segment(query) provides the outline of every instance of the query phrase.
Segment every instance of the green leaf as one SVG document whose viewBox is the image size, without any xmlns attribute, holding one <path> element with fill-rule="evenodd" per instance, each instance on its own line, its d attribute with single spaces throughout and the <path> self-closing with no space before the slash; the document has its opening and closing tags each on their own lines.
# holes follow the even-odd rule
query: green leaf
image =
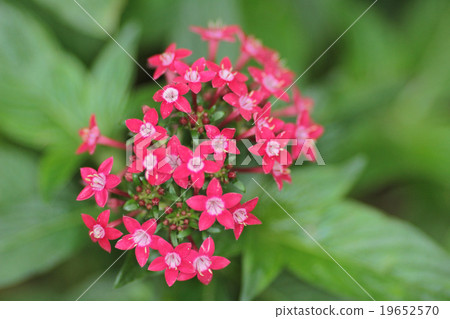
<svg viewBox="0 0 450 319">
<path fill-rule="evenodd" d="M 54 16 L 72 28 L 91 36 L 101 38 L 107 37 L 107 35 L 88 15 L 90 15 L 105 29 L 111 33 L 118 26 L 122 9 L 126 1 L 122 0 L 95 0 L 97 1 L 79 0 L 75 1 L 71 0 L 36 0 L 34 1 L 54 14 Z"/>
<path fill-rule="evenodd" d="M 137 210 L 139 207 L 138 203 L 133 199 L 129 199 L 131 200 L 126 201 L 123 207 L 124 210 L 129 211 Z"/>
<path fill-rule="evenodd" d="M 140 267 L 136 260 L 134 251 L 130 251 L 126 253 L 125 260 L 116 278 L 114 285 L 115 288 L 119 288 L 131 282 L 144 277 L 150 275 L 150 273 L 146 267 Z"/>
<path fill-rule="evenodd" d="M 39 196 L 36 178 L 37 174 L 36 159 L 33 154 L 3 146 L 0 155 L 0 174 L 8 183 L 1 184 L 0 207 L 0 287 L 7 286 L 48 270 L 69 257 L 80 248 L 83 243 L 87 243 L 80 216 L 81 210 L 69 209 L 66 198 L 73 194 L 70 188 L 66 194 L 59 194 L 58 199 L 45 203 Z"/>
<path fill-rule="evenodd" d="M 253 213 L 262 221 L 263 225 L 247 226 L 240 238 L 246 242 L 243 251 L 243 283 L 241 291 L 241 300 L 247 300 L 252 299 L 266 288 L 276 277 L 281 272 L 285 256 L 290 254 L 288 250 L 281 250 L 278 242 L 283 235 L 274 233 L 270 225 L 286 216 L 264 192 L 259 186 L 260 185 L 270 194 L 282 203 L 287 199 L 295 201 L 297 212 L 325 205 L 339 200 L 350 188 L 364 165 L 364 161 L 358 158 L 339 167 L 321 166 L 296 169 L 293 173 L 293 184 L 285 186 L 280 193 L 271 179 L 267 188 L 267 179 L 260 178 L 257 183 L 252 180 L 247 181 L 248 194 L 259 194 L 260 199 Z"/>
</svg>

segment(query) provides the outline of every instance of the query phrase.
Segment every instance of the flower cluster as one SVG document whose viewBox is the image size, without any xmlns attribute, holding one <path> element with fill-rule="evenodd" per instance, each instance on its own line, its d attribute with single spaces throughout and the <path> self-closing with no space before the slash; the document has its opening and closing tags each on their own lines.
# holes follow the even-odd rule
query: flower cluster
<svg viewBox="0 0 450 319">
<path fill-rule="evenodd" d="M 154 94 L 152 106 L 142 106 L 142 118 L 124 120 L 132 142 L 132 154 L 126 167 L 116 175 L 112 174 L 113 157 L 106 159 L 97 170 L 90 168 L 81 168 L 81 176 L 85 186 L 76 200 L 85 200 L 93 196 L 100 207 L 110 207 L 95 219 L 88 215 L 81 215 L 92 240 L 110 253 L 111 247 L 110 241 L 118 239 L 115 248 L 126 251 L 133 249 L 138 263 L 142 268 L 149 262 L 148 271 L 163 271 L 168 285 L 196 277 L 205 285 L 212 280 L 212 271 L 226 267 L 231 262 L 224 257 L 214 255 L 214 236 L 224 230 L 232 230 L 237 240 L 246 226 L 260 224 L 260 220 L 251 213 L 257 205 L 258 197 L 243 202 L 243 185 L 238 179 L 241 173 L 255 172 L 272 175 L 281 191 L 284 181 L 291 182 L 289 167 L 303 154 L 310 160 L 315 160 L 314 148 L 304 148 L 306 142 L 320 137 L 324 128 L 313 122 L 310 116 L 313 100 L 303 97 L 295 87 L 292 98 L 287 92 L 294 80 L 293 72 L 284 67 L 275 51 L 263 46 L 260 41 L 243 33 L 238 26 L 225 26 L 214 24 L 207 28 L 191 27 L 209 46 L 208 58 L 201 57 L 190 65 L 183 60 L 193 54 L 190 50 L 178 48 L 173 43 L 162 53 L 148 58 L 149 67 L 155 68 L 154 79 L 164 76 L 168 83 Z M 102 135 L 93 114 L 89 127 L 79 131 L 83 141 L 76 153 L 88 152 L 93 154 L 98 144 L 125 149 L 125 144 Z M 234 42 L 237 38 L 240 42 L 240 55 L 234 65 L 227 56 L 216 62 L 220 41 Z M 236 158 L 253 156 L 250 167 L 236 164 Z M 114 213 L 123 212 L 121 217 L 109 223 L 110 210 Z M 244 138 L 252 143 L 247 152 L 242 146 Z M 272 111 L 272 105 L 279 101 L 283 106 Z M 115 227 L 123 227 L 128 233 L 124 235 Z"/>
</svg>

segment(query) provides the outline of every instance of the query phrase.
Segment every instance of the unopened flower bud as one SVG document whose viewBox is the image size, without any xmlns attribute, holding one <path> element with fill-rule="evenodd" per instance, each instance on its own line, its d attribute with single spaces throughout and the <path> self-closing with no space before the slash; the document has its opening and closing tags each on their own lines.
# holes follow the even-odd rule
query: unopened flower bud
<svg viewBox="0 0 450 319">
<path fill-rule="evenodd" d="M 204 111 L 204 108 L 202 106 L 198 106 L 197 108 L 197 112 L 201 112 L 200 113 Z"/>
<path fill-rule="evenodd" d="M 158 190 L 158 194 L 160 195 L 164 195 L 165 191 L 163 188 L 159 188 Z"/>
<path fill-rule="evenodd" d="M 188 123 L 187 119 L 185 117 L 181 117 L 179 121 L 180 124 L 184 126 Z"/>
<path fill-rule="evenodd" d="M 156 206 L 157 205 L 158 205 L 160 200 L 158 199 L 160 198 L 153 198 L 152 200 L 152 204 Z"/>
<path fill-rule="evenodd" d="M 195 126 L 197 122 L 198 118 L 197 115 L 194 114 L 189 116 L 189 121 L 192 126 Z"/>
<path fill-rule="evenodd" d="M 173 211 L 174 210 L 170 207 L 168 207 L 165 209 L 165 213 L 167 214 L 171 214 Z"/>
<path fill-rule="evenodd" d="M 232 179 L 236 178 L 236 172 L 234 171 L 230 171 L 228 174 L 228 178 Z"/>
<path fill-rule="evenodd" d="M 182 231 L 184 229 L 180 226 L 178 226 L 177 229 L 178 231 Z"/>
<path fill-rule="evenodd" d="M 197 131 L 198 131 L 199 135 L 200 134 L 204 133 L 204 128 L 203 127 L 199 127 Z"/>
<path fill-rule="evenodd" d="M 163 222 L 163 225 L 167 226 L 169 224 L 169 220 L 165 219 Z"/>
<path fill-rule="evenodd" d="M 182 208 L 183 204 L 182 202 L 177 202 L 176 205 L 177 208 Z"/>
<path fill-rule="evenodd" d="M 134 195 L 133 198 L 136 202 L 137 201 L 139 200 L 139 196 L 138 195 Z"/>
<path fill-rule="evenodd" d="M 178 227 L 174 224 L 170 225 L 170 230 L 174 230 Z"/>
<path fill-rule="evenodd" d="M 184 219 L 184 224 L 187 224 L 185 225 L 189 224 L 189 219 Z"/>
<path fill-rule="evenodd" d="M 151 189 L 148 188 L 145 190 L 146 194 L 150 194 L 151 193 Z"/>
<path fill-rule="evenodd" d="M 151 208 L 153 207 L 152 204 L 148 203 L 146 206 L 147 210 L 153 209 Z"/>
<path fill-rule="evenodd" d="M 143 190 L 141 186 L 137 186 L 136 188 L 136 192 L 142 192 L 142 190 Z"/>
<path fill-rule="evenodd" d="M 182 210 L 184 211 L 181 211 L 181 215 L 184 216 L 187 214 L 186 211 Z"/>
<path fill-rule="evenodd" d="M 208 117 L 204 117 L 202 120 L 202 123 L 205 124 L 209 124 L 210 122 L 209 118 Z"/>
<path fill-rule="evenodd" d="M 145 206 L 145 204 L 144 200 L 139 200 L 138 204 L 140 205 L 138 206 Z"/>
</svg>

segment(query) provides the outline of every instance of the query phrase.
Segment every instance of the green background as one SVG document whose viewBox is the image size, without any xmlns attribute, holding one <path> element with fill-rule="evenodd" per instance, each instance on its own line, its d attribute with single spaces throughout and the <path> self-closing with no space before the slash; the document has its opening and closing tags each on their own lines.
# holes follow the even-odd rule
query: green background
<svg viewBox="0 0 450 319">
<path fill-rule="evenodd" d="M 293 171 L 293 183 L 278 193 L 271 178 L 254 177 L 376 300 L 448 300 L 450 296 L 450 167 L 450 62 L 450 2 L 443 0 L 419 0 L 399 1 L 379 0 L 297 83 L 303 93 L 315 99 L 314 119 L 326 127 L 318 146 L 327 166 L 305 165 Z M 79 144 L 78 129 L 86 125 L 90 114 L 95 112 L 103 134 L 121 140 L 125 135 L 124 119 L 138 115 L 142 104 L 150 104 L 157 85 L 71 0 L 46 0 L 10 1 L 2 0 L 0 7 L 0 300 L 76 300 L 121 252 L 106 253 L 91 242 L 80 217 L 81 212 L 100 213 L 93 201 L 75 202 L 80 189 L 78 169 L 82 164 L 96 166 L 112 152 L 100 146 L 94 156 L 75 156 L 74 151 Z M 243 180 L 247 188 L 246 199 L 259 195 L 260 201 L 255 213 L 264 223 L 260 226 L 247 227 L 238 243 L 228 231 L 216 239 L 217 253 L 229 257 L 232 262 L 225 270 L 215 272 L 212 283 L 206 287 L 193 280 L 167 288 L 163 277 L 135 267 L 135 261 L 129 255 L 118 261 L 80 300 L 366 300 L 371 299 L 247 175 Z M 300 75 L 372 2 L 349 0 L 213 1 L 77 0 L 143 67 L 148 56 L 161 52 L 172 41 L 193 50 L 195 58 L 206 54 L 206 44 L 188 30 L 189 25 L 206 26 L 208 21 L 220 19 L 227 24 L 235 23 L 279 52 L 288 66 Z M 237 43 L 221 45 L 219 55 L 237 58 Z M 124 158 L 123 153 L 112 151 L 118 168 Z"/>
</svg>

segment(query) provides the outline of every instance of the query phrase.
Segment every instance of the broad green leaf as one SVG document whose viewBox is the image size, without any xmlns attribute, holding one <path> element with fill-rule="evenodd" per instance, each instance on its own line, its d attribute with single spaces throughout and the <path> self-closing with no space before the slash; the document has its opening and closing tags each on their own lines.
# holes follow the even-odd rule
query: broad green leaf
<svg viewBox="0 0 450 319">
<path fill-rule="evenodd" d="M 62 194 L 55 200 L 45 204 L 39 197 L 36 178 L 37 174 L 36 158 L 32 153 L 28 153 L 9 147 L 2 146 L 2 152 L 0 156 L 0 174 L 6 183 L 1 184 L 2 190 L 0 200 L 0 286 L 7 286 L 45 271 L 61 262 L 78 250 L 83 242 L 82 237 L 83 232 L 81 224 L 80 211 L 71 210 L 66 203 L 66 195 Z"/>
<path fill-rule="evenodd" d="M 246 184 L 249 193 L 258 194 L 260 199 L 254 211 L 255 215 L 262 221 L 262 225 L 247 226 L 239 240 L 246 241 L 243 250 L 243 281 L 240 299 L 245 300 L 252 299 L 266 288 L 276 277 L 281 271 L 289 251 L 280 249 L 279 242 L 283 234 L 275 234 L 269 226 L 286 217 L 285 213 L 280 210 L 264 191 L 265 190 L 282 203 L 286 200 L 295 201 L 295 206 L 298 211 L 304 211 L 323 206 L 337 201 L 347 192 L 360 172 L 364 162 L 360 159 L 356 159 L 341 167 L 330 167 L 322 166 L 296 169 L 293 173 L 293 184 L 285 186 L 281 192 L 277 191 L 274 181 L 260 180 L 256 182 L 249 180 Z"/>
<path fill-rule="evenodd" d="M 90 15 L 105 29 L 112 34 L 118 25 L 123 6 L 127 2 L 124 0 L 98 0 L 94 1 L 82 0 L 34 0 L 40 5 L 53 13 L 56 17 L 69 26 L 77 30 L 94 37 L 103 38 L 107 37 L 107 34 L 88 16 Z"/>
</svg>

